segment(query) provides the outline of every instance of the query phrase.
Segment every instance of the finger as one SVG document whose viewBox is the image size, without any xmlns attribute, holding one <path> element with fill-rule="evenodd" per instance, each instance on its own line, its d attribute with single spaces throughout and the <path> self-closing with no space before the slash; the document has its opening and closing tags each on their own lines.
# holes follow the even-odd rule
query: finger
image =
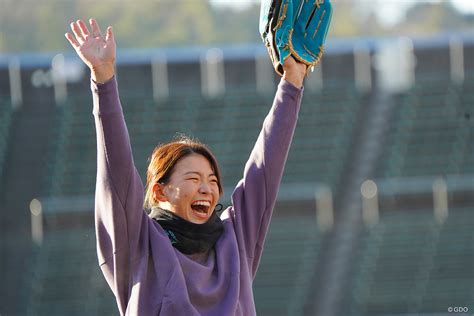
<svg viewBox="0 0 474 316">
<path fill-rule="evenodd" d="M 114 41 L 114 37 L 112 27 L 110 26 L 108 26 L 106 36 L 106 40 L 107 42 L 112 41 Z"/>
<path fill-rule="evenodd" d="M 80 41 L 84 42 L 85 40 L 83 35 L 81 31 L 77 22 L 72 22 L 71 24 L 71 28 L 77 40 Z"/>
<path fill-rule="evenodd" d="M 100 28 L 96 20 L 91 18 L 89 21 L 91 27 L 92 33 L 93 38 L 100 37 L 102 38 L 102 36 Z"/>
<path fill-rule="evenodd" d="M 80 45 L 79 44 L 75 37 L 70 33 L 68 31 L 65 35 L 65 36 L 70 43 L 74 48 L 79 48 Z"/>
<path fill-rule="evenodd" d="M 89 31 L 86 25 L 82 20 L 78 20 L 77 23 L 79 26 L 84 38 L 85 38 L 89 35 Z"/>
</svg>

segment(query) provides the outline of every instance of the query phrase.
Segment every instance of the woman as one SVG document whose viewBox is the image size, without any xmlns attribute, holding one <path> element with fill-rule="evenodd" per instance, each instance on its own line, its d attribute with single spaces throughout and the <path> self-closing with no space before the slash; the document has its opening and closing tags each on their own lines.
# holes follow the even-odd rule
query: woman
<svg viewBox="0 0 474 316">
<path fill-rule="evenodd" d="M 93 96 L 93 112 L 96 126 L 98 163 L 95 210 L 98 258 L 103 273 L 116 298 L 120 315 L 219 315 L 256 315 L 252 286 L 261 255 L 264 241 L 295 126 L 302 95 L 302 86 L 307 67 L 290 58 L 285 62 L 284 75 L 278 87 L 272 108 L 264 122 L 262 130 L 246 164 L 242 180 L 237 185 L 232 195 L 232 205 L 218 217 L 215 209 L 222 191 L 220 175 L 216 160 L 206 146 L 188 139 L 180 140 L 157 147 L 151 157 L 147 175 L 146 195 L 133 161 L 129 138 L 120 103 L 115 75 L 115 44 L 112 28 L 108 27 L 104 38 L 96 21 L 90 19 L 90 30 L 82 20 L 71 23 L 72 33 L 67 33 L 66 37 L 81 58 L 91 70 L 91 85 Z M 149 217 L 143 208 L 151 211 Z"/>
</svg>

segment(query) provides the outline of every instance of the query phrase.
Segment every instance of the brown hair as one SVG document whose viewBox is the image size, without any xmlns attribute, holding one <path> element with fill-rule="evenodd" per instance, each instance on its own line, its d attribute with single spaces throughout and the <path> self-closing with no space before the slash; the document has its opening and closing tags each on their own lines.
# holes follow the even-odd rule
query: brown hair
<svg viewBox="0 0 474 316">
<path fill-rule="evenodd" d="M 155 147 L 149 159 L 149 163 L 147 171 L 147 182 L 145 190 L 145 194 L 144 207 L 146 211 L 150 209 L 157 203 L 153 197 L 153 187 L 155 183 L 167 183 L 177 162 L 183 158 L 191 154 L 198 154 L 204 156 L 209 162 L 218 182 L 219 194 L 223 193 L 220 170 L 217 161 L 215 157 L 207 146 L 197 140 L 190 138 L 186 136 L 180 135 L 178 139 L 165 144 L 161 144 Z"/>
</svg>

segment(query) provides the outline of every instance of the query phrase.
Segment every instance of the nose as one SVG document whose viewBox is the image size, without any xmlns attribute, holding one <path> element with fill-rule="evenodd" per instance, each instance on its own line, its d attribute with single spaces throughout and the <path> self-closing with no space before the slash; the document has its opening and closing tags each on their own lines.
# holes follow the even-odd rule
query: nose
<svg viewBox="0 0 474 316">
<path fill-rule="evenodd" d="M 200 193 L 204 194 L 208 194 L 211 193 L 211 188 L 209 184 L 210 183 L 208 183 L 204 181 L 203 181 L 200 186 Z"/>
</svg>

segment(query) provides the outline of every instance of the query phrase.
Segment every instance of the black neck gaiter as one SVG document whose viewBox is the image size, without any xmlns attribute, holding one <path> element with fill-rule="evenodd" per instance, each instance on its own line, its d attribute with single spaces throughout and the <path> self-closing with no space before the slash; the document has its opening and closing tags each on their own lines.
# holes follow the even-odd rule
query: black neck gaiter
<svg viewBox="0 0 474 316">
<path fill-rule="evenodd" d="M 191 254 L 207 252 L 213 247 L 223 232 L 224 229 L 222 221 L 214 211 L 208 221 L 203 224 L 196 224 L 185 220 L 171 212 L 154 206 L 149 216 L 158 222 L 165 231 L 174 247 L 184 254 Z"/>
</svg>

